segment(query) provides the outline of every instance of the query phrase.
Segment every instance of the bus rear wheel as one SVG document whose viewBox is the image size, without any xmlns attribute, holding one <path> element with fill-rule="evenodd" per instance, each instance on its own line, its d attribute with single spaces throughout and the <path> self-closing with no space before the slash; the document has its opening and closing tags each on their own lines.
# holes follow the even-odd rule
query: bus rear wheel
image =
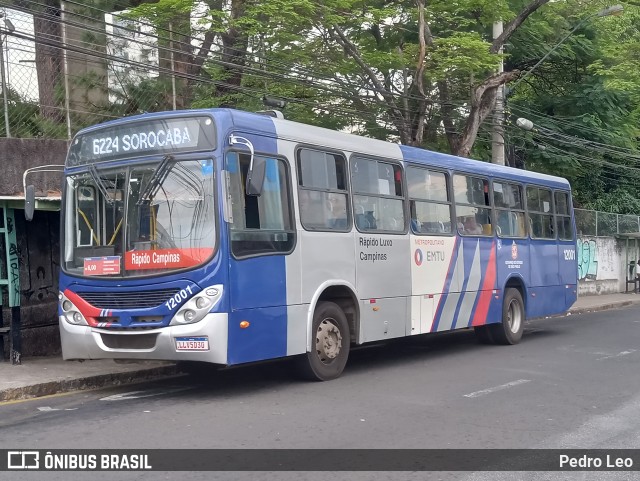
<svg viewBox="0 0 640 481">
<path fill-rule="evenodd" d="M 350 346 L 350 333 L 348 324 L 345 314 L 339 306 L 333 302 L 323 301 L 318 303 L 313 317 L 311 350 L 298 359 L 298 369 L 304 378 L 314 381 L 326 381 L 339 377 L 344 369 L 348 358 Z"/>
<path fill-rule="evenodd" d="M 514 288 L 507 288 L 503 300 L 502 319 L 501 323 L 489 325 L 491 336 L 495 343 L 499 344 L 510 345 L 519 343 L 522 337 L 524 328 L 525 314 L 524 303 L 520 291 Z"/>
</svg>

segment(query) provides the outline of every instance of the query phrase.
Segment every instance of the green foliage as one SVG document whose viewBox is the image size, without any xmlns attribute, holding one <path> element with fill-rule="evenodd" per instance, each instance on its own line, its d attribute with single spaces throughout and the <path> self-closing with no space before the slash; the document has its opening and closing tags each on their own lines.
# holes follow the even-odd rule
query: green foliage
<svg viewBox="0 0 640 481">
<path fill-rule="evenodd" d="M 566 37 L 564 41 L 512 94 L 509 104 L 514 117 L 525 117 L 533 121 L 538 130 L 526 133 L 514 127 L 508 129 L 512 141 L 525 161 L 527 168 L 568 177 L 572 184 L 576 206 L 609 212 L 639 214 L 640 156 L 638 123 L 640 100 L 640 71 L 635 63 L 634 51 L 640 44 L 640 35 L 637 31 L 638 8 L 625 4 L 624 15 L 615 17 L 596 17 L 595 12 L 609 5 L 604 2 L 584 2 L 574 0 L 549 5 L 536 20 L 520 29 L 514 39 L 514 47 L 508 61 L 508 68 L 528 69 Z"/>
<path fill-rule="evenodd" d="M 454 76 L 468 81 L 480 73 L 484 74 L 496 72 L 501 57 L 489 53 L 490 42 L 482 37 L 476 32 L 458 32 L 446 38 L 436 40 L 434 49 L 430 59 L 429 68 L 429 75 L 436 79 L 445 79 Z"/>
<path fill-rule="evenodd" d="M 461 134 L 468 125 L 472 90 L 494 74 L 503 58 L 506 71 L 536 69 L 521 82 L 512 82 L 507 104 L 506 138 L 511 164 L 566 177 L 572 182 L 577 206 L 611 211 L 640 213 L 637 187 L 640 183 L 640 31 L 640 1 L 623 1 L 625 10 L 622 16 L 601 18 L 595 14 L 611 4 L 608 0 L 578 0 L 550 1 L 528 18 L 508 41 L 503 55 L 490 53 L 493 23 L 501 18 L 507 24 L 532 0 L 429 0 L 424 2 L 429 37 L 425 46 L 420 46 L 418 3 L 381 0 L 260 0 L 161 0 L 143 3 L 122 13 L 133 25 L 142 20 L 159 38 L 148 50 L 160 49 L 158 65 L 122 65 L 110 72 L 110 83 L 98 72 L 74 80 L 72 88 L 85 92 L 101 92 L 104 102 L 89 101 L 84 112 L 72 113 L 73 128 L 95 121 L 146 111 L 172 109 L 174 80 L 179 106 L 187 108 L 227 106 L 249 110 L 261 110 L 263 94 L 287 100 L 285 115 L 293 120 L 392 141 L 422 139 L 422 147 L 450 152 L 454 134 Z M 37 105 L 12 97 L 12 109 L 19 109 L 26 122 L 13 128 L 20 135 L 41 135 L 44 128 L 66 134 L 63 119 L 42 119 Z M 471 153 L 475 159 L 491 160 L 491 114 L 479 128 Z M 94 5 L 105 10 L 124 9 L 127 3 L 120 0 L 93 0 L 85 3 L 86 14 Z M 514 127 L 517 117 L 529 117 L 538 129 L 527 133 Z M 87 31 L 84 40 L 101 46 L 104 36 Z M 205 38 L 213 43 L 202 59 L 197 56 Z M 176 59 L 179 65 L 172 79 L 170 68 Z M 61 85 L 57 85 L 59 105 L 63 105 Z M 419 68 L 422 54 L 425 64 L 419 79 Z"/>
</svg>

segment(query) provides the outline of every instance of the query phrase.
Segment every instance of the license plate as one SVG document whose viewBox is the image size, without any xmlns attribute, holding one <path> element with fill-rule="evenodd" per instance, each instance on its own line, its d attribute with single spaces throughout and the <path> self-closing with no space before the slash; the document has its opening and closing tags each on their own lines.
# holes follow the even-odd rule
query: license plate
<svg viewBox="0 0 640 481">
<path fill-rule="evenodd" d="M 209 351 L 209 344 L 208 337 L 179 337 L 175 338 L 177 351 Z"/>
</svg>

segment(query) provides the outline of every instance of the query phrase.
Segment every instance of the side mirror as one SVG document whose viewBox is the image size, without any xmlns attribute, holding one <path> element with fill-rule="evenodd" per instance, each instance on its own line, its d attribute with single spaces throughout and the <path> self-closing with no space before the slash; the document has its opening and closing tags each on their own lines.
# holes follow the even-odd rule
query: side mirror
<svg viewBox="0 0 640 481">
<path fill-rule="evenodd" d="M 250 166 L 247 174 L 245 190 L 246 190 L 246 195 L 255 196 L 260 196 L 262 192 L 266 174 L 266 160 L 261 157 L 253 157 L 251 166 Z"/>
<path fill-rule="evenodd" d="M 34 185 L 28 185 L 25 189 L 25 205 L 24 209 L 25 213 L 25 219 L 30 222 L 33 218 L 35 210 L 35 189 Z"/>
<path fill-rule="evenodd" d="M 248 148 L 250 152 L 250 162 L 247 173 L 245 187 L 245 194 L 252 196 L 260 196 L 262 192 L 266 173 L 266 162 L 264 158 L 257 158 L 255 155 L 255 150 L 251 141 L 246 138 L 231 134 L 229 137 L 229 145 L 242 145 Z"/>
</svg>

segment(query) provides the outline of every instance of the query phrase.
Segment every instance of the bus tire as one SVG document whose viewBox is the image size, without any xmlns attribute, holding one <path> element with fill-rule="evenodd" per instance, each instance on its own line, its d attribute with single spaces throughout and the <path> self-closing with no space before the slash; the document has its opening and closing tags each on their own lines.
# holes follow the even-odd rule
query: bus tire
<svg viewBox="0 0 640 481">
<path fill-rule="evenodd" d="M 522 337 L 524 328 L 525 314 L 524 303 L 520 291 L 514 288 L 507 288 L 504 295 L 502 313 L 502 322 L 490 325 L 491 334 L 494 342 L 498 344 L 511 345 L 519 343 Z"/>
<path fill-rule="evenodd" d="M 321 301 L 316 307 L 313 318 L 311 350 L 298 358 L 298 368 L 301 375 L 306 379 L 314 381 L 327 381 L 339 377 L 344 369 L 348 358 L 350 346 L 350 332 L 346 316 L 340 307 L 333 302 Z"/>
<path fill-rule="evenodd" d="M 478 341 L 482 344 L 495 344 L 495 341 L 493 339 L 491 330 L 489 325 L 478 326 L 474 327 L 474 332 Z"/>
</svg>

